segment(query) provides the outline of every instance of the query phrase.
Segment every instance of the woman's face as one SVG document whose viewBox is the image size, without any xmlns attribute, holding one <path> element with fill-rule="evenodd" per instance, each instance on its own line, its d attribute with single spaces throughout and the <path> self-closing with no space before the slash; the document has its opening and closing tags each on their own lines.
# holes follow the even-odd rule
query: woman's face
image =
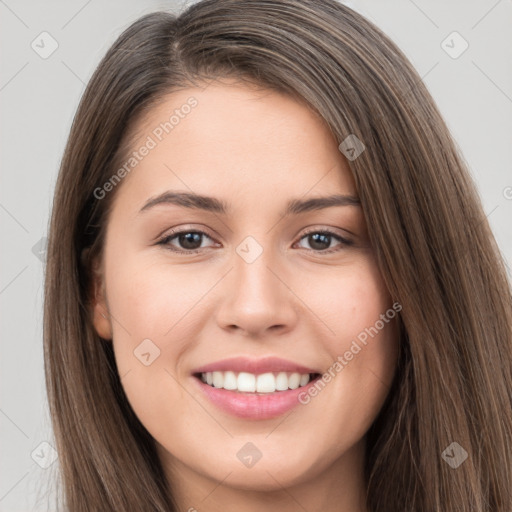
<svg viewBox="0 0 512 512">
<path fill-rule="evenodd" d="M 187 479 L 223 481 L 222 485 L 263 491 L 304 484 L 328 474 L 349 478 L 361 473 L 365 434 L 381 408 L 392 380 L 397 356 L 397 334 L 392 303 L 379 272 L 369 242 L 363 214 L 348 164 L 325 124 L 310 109 L 285 95 L 225 81 L 169 94 L 137 127 L 137 137 L 120 182 L 105 186 L 96 195 L 116 194 L 108 224 L 101 270 L 105 295 L 98 286 L 94 316 L 95 328 L 101 337 L 112 340 L 121 381 L 133 410 L 154 439 L 169 475 L 187 475 Z M 316 204 L 310 200 L 335 196 L 343 196 L 338 204 Z M 209 196 L 203 200 L 171 197 L 170 193 Z M 306 385 L 306 375 L 326 373 Z M 201 381 L 210 379 L 205 370 L 212 369 L 213 386 Z"/>
</svg>

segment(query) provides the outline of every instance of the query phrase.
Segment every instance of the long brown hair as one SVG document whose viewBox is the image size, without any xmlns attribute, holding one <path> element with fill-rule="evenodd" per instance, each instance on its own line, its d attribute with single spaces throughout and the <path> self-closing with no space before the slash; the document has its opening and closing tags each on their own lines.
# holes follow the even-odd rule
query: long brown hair
<svg viewBox="0 0 512 512">
<path fill-rule="evenodd" d="M 110 342 L 99 338 L 93 328 L 90 309 L 91 257 L 101 254 L 109 209 L 120 186 L 99 200 L 94 195 L 127 156 L 130 128 L 157 101 L 174 90 L 221 77 L 236 76 L 303 100 L 324 119 L 339 142 L 354 134 L 367 148 L 350 163 L 380 270 L 392 297 L 400 303 L 400 355 L 396 376 L 384 406 L 367 434 L 367 502 L 369 511 L 411 511 L 510 512 L 512 508 L 512 299 L 504 264 L 464 162 L 427 88 L 399 48 L 371 22 L 335 0 L 205 0 L 193 5 L 178 16 L 160 11 L 140 18 L 122 33 L 98 66 L 81 100 L 63 157 L 55 193 L 49 236 L 45 289 L 44 350 L 48 394 L 63 487 L 63 503 L 67 511 L 177 511 L 152 439 L 131 409 L 122 388 Z M 469 454 L 456 469 L 446 461 L 453 453 L 453 441 Z"/>
</svg>

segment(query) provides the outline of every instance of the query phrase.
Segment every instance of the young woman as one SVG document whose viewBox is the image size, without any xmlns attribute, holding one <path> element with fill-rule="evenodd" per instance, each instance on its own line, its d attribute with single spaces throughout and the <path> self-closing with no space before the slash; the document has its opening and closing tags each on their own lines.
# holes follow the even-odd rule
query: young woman
<svg viewBox="0 0 512 512">
<path fill-rule="evenodd" d="M 512 371 L 511 293 L 503 262 L 470 177 L 435 103 L 406 57 L 377 27 L 345 6 L 330 0 L 203 0 L 178 17 L 160 11 L 137 20 L 117 40 L 98 67 L 85 92 L 73 124 L 56 187 L 49 237 L 45 298 L 45 362 L 48 391 L 63 484 L 62 509 L 69 511 L 293 511 L 354 512 L 411 511 L 510 512 L 512 508 Z"/>
</svg>

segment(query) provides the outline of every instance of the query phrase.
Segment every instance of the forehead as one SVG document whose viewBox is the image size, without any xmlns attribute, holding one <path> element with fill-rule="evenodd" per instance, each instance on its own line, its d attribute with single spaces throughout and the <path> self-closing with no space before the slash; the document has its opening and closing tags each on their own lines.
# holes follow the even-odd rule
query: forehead
<svg viewBox="0 0 512 512">
<path fill-rule="evenodd" d="M 353 178 L 345 158 L 338 149 L 335 138 L 324 121 L 304 103 L 279 92 L 227 81 L 222 81 L 175 91 L 167 95 L 156 105 L 132 128 L 134 134 L 127 159 L 132 155 L 132 166 L 128 165 L 121 188 L 126 189 L 122 194 L 139 207 L 149 198 L 170 189 L 188 190 L 199 194 L 229 197 L 229 201 L 266 200 L 311 195 L 339 193 L 357 195 Z"/>
</svg>

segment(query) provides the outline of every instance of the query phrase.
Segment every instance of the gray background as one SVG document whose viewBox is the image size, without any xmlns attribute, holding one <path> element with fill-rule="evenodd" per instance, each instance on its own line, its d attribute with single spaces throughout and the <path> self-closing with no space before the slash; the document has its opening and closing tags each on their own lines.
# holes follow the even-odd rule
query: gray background
<svg viewBox="0 0 512 512">
<path fill-rule="evenodd" d="M 1 340 L 0 436 L 1 448 L 0 487 L 0 511 L 49 510 L 46 504 L 51 493 L 50 482 L 58 463 L 51 464 L 53 451 L 44 442 L 52 442 L 44 384 L 42 348 L 42 313 L 44 244 L 53 192 L 59 164 L 73 116 L 86 83 L 100 59 L 120 32 L 139 16 L 157 10 L 179 11 L 186 5 L 184 1 L 86 0 L 36 2 L 32 1 L 0 0 L 0 52 L 1 155 L 0 224 L 2 244 L 0 274 Z M 512 138 L 512 0 L 396 0 L 354 0 L 344 2 L 379 25 L 406 53 L 432 93 L 468 164 L 479 189 L 487 215 L 509 268 L 512 260 Z M 452 53 L 460 48 L 461 40 L 442 42 L 455 30 L 469 43 L 468 49 L 455 59 L 444 50 L 449 44 Z M 52 40 L 40 33 L 47 31 L 59 46 L 48 58 L 41 58 L 40 53 L 51 49 Z"/>
</svg>

